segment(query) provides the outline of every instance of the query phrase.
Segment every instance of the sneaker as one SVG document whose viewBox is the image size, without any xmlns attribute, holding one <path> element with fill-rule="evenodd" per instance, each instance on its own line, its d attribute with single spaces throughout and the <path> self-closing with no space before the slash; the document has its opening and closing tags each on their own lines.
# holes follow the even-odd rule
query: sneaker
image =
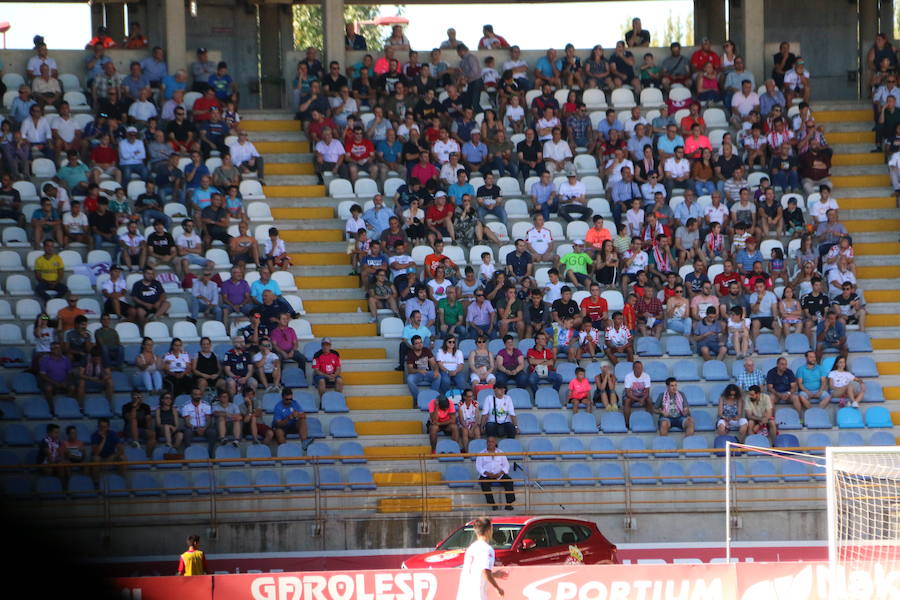
<svg viewBox="0 0 900 600">
<path fill-rule="evenodd" d="M 219 443 L 222 447 L 223 446 L 227 445 L 228 441 L 225 437 L 219 439 Z"/>
<path fill-rule="evenodd" d="M 141 446 L 141 444 L 137 441 L 135 440 L 130 443 L 130 446 L 134 448 L 140 448 Z"/>
<path fill-rule="evenodd" d="M 311 444 L 314 440 L 311 438 L 307 438 L 307 439 L 302 441 L 301 444 L 303 451 L 306 451 Z"/>
<path fill-rule="evenodd" d="M 504 508 L 506 511 L 510 511 L 514 510 L 514 508 L 511 504 L 507 504 Z"/>
<path fill-rule="evenodd" d="M 377 318 L 375 317 L 370 317 L 368 321 L 368 323 L 372 324 L 377 322 Z"/>
<path fill-rule="evenodd" d="M 236 448 L 239 448 L 240 446 L 240 442 L 237 440 L 233 440 L 231 443 L 232 446 Z"/>
<path fill-rule="evenodd" d="M 859 404 L 858 401 L 854 401 L 849 405 L 853 408 L 859 408 Z"/>
<path fill-rule="evenodd" d="M 839 408 L 844 408 L 846 405 L 846 400 L 842 398 L 839 401 Z"/>
</svg>

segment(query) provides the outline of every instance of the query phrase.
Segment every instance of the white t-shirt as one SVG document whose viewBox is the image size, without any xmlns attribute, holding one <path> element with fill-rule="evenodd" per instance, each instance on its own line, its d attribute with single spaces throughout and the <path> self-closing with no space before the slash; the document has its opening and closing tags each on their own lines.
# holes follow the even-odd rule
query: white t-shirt
<svg viewBox="0 0 900 600">
<path fill-rule="evenodd" d="M 679 161 L 673 157 L 666 160 L 664 166 L 664 170 L 667 176 L 679 177 L 690 173 L 690 161 L 686 159 L 683 159 Z"/>
<path fill-rule="evenodd" d="M 553 142 L 552 139 L 545 142 L 543 148 L 543 157 L 550 160 L 561 161 L 572 158 L 572 152 L 570 147 L 565 141 Z"/>
<path fill-rule="evenodd" d="M 70 211 L 64 214 L 62 221 L 65 228 L 70 234 L 80 234 L 86 232 L 89 223 L 86 214 L 82 212 L 77 216 L 72 215 Z"/>
<path fill-rule="evenodd" d="M 436 279 L 432 279 L 427 282 L 428 287 L 431 288 L 432 296 L 436 302 L 439 301 L 447 296 L 447 289 L 453 285 L 446 277 L 442 282 L 438 282 Z"/>
<path fill-rule="evenodd" d="M 175 240 L 178 247 L 189 249 L 198 248 L 202 246 L 202 240 L 194 231 L 189 234 L 183 233 Z"/>
<path fill-rule="evenodd" d="M 512 122 L 517 122 L 524 119 L 525 114 L 523 106 L 507 106 L 505 116 L 507 123 Z"/>
<path fill-rule="evenodd" d="M 169 364 L 169 371 L 176 373 L 186 371 L 190 365 L 191 361 L 189 354 L 185 352 L 181 352 L 180 354 L 168 353 L 164 356 L 164 363 Z"/>
<path fill-rule="evenodd" d="M 448 141 L 436 140 L 433 146 L 433 152 L 438 160 L 442 164 L 449 161 L 449 155 L 454 152 L 459 153 L 460 149 L 459 145 L 455 140 L 448 138 Z"/>
<path fill-rule="evenodd" d="M 561 288 L 567 285 L 564 281 L 557 281 L 556 283 L 550 282 L 547 283 L 546 287 L 548 290 L 544 297 L 544 301 L 551 304 L 555 301 L 561 298 Z"/>
<path fill-rule="evenodd" d="M 552 235 L 547 227 L 539 230 L 535 228 L 530 228 L 526 234 L 526 242 L 536 251 L 542 255 L 547 252 L 552 242 Z"/>
<path fill-rule="evenodd" d="M 838 388 L 844 387 L 850 384 L 854 380 L 854 375 L 848 371 L 840 371 L 832 370 L 827 374 L 831 387 Z"/>
<path fill-rule="evenodd" d="M 136 233 L 133 237 L 126 232 L 120 236 L 119 235 L 119 240 L 124 243 L 126 247 L 133 249 L 140 248 L 141 244 L 145 242 L 145 238 L 139 233 Z"/>
<path fill-rule="evenodd" d="M 278 358 L 277 354 L 273 352 L 269 352 L 265 357 L 265 361 L 263 365 L 263 371 L 268 374 L 271 374 L 274 370 Z M 253 362 L 257 363 L 263 360 L 262 352 L 257 352 L 253 357 Z"/>
<path fill-rule="evenodd" d="M 267 238 L 264 243 L 264 254 L 267 256 L 279 256 L 286 253 L 286 249 L 284 241 L 280 238 L 273 244 L 271 238 Z"/>
<path fill-rule="evenodd" d="M 799 76 L 794 68 L 784 74 L 784 82 L 785 86 L 792 88 L 803 88 L 803 84 Z M 809 71 L 804 68 L 802 75 L 807 78 L 811 78 Z"/>
<path fill-rule="evenodd" d="M 648 374 L 644 372 L 638 377 L 634 375 L 633 371 L 625 375 L 624 384 L 624 388 L 633 390 L 639 392 L 644 390 L 648 390 L 651 386 L 651 380 Z"/>
<path fill-rule="evenodd" d="M 51 129 L 57 131 L 61 139 L 67 143 L 73 140 L 77 131 L 81 129 L 76 120 L 70 116 L 68 119 L 64 119 L 60 116 L 55 116 L 51 122 Z"/>
<path fill-rule="evenodd" d="M 483 574 L 484 570 L 493 568 L 495 560 L 495 551 L 486 541 L 476 540 L 465 552 L 463 565 L 461 569 L 456 600 L 487 600 L 486 586 L 487 582 Z"/>
<path fill-rule="evenodd" d="M 720 203 L 718 207 L 716 207 L 711 204 L 706 208 L 705 215 L 709 220 L 709 224 L 716 223 L 724 223 L 725 219 L 729 214 L 727 207 L 723 204 Z"/>
<path fill-rule="evenodd" d="M 827 201 L 823 203 L 819 200 L 811 203 L 808 207 L 809 214 L 814 217 L 816 223 L 827 222 L 827 211 L 831 209 L 837 210 L 839 208 L 837 203 L 833 197 L 829 197 Z"/>
<path fill-rule="evenodd" d="M 345 232 L 349 234 L 353 237 L 355 237 L 360 229 L 366 229 L 366 225 L 364 220 L 360 217 L 355 219 L 351 215 L 346 221 L 345 228 Z"/>
<path fill-rule="evenodd" d="M 345 154 L 345 150 L 342 144 L 337 140 L 333 138 L 329 144 L 326 144 L 324 140 L 321 140 L 316 143 L 315 150 L 318 153 L 322 155 L 324 162 L 329 163 L 334 163 L 338 161 L 341 156 Z"/>
<path fill-rule="evenodd" d="M 453 352 L 446 352 L 439 348 L 434 354 L 436 362 L 442 365 L 447 370 L 452 372 L 460 365 L 464 363 L 463 353 L 459 350 Z"/>
</svg>

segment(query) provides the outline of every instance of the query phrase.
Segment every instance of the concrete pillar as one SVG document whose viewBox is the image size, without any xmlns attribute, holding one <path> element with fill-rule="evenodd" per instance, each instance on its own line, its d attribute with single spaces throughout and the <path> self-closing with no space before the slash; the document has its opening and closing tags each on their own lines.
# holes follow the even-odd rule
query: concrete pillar
<svg viewBox="0 0 900 600">
<path fill-rule="evenodd" d="M 104 5 L 106 12 L 106 25 L 110 35 L 119 44 L 127 35 L 127 24 L 125 21 L 125 9 L 124 4 L 117 4 L 109 3 Z"/>
<path fill-rule="evenodd" d="M 285 98 L 285 82 L 283 74 L 283 63 L 286 50 L 292 49 L 293 34 L 290 9 L 290 5 L 282 4 L 263 4 L 258 6 L 259 14 L 260 39 L 261 75 L 261 95 L 263 108 L 283 108 Z"/>
<path fill-rule="evenodd" d="M 694 41 L 697 46 L 704 37 L 708 37 L 714 45 L 721 45 L 726 38 L 725 0 L 694 0 Z"/>
<path fill-rule="evenodd" d="M 745 58 L 746 68 L 754 73 L 757 83 L 765 80 L 766 73 L 765 68 L 766 64 L 765 47 L 765 5 L 764 0 L 741 0 L 743 10 L 742 19 L 742 43 L 739 47 Z"/>
<path fill-rule="evenodd" d="M 894 29 L 893 17 L 894 13 L 894 0 L 880 0 L 880 12 L 879 17 L 880 25 L 879 30 L 887 34 L 889 40 L 894 39 L 893 31 Z"/>
<path fill-rule="evenodd" d="M 344 10 L 345 4 L 344 0 L 322 0 L 324 51 L 323 61 L 338 61 L 342 67 L 346 66 L 344 19 Z M 302 50 L 303 40 L 300 40 Z"/>
<path fill-rule="evenodd" d="M 186 25 L 186 6 L 184 0 L 164 0 L 165 40 L 165 47 L 169 71 L 173 72 L 182 68 L 187 68 Z"/>
</svg>

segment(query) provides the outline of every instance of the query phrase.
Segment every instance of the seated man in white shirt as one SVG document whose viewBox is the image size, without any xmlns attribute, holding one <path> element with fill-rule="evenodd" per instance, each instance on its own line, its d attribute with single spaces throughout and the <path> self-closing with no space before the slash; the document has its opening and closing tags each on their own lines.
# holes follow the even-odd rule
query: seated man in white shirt
<svg viewBox="0 0 900 600">
<path fill-rule="evenodd" d="M 534 227 L 530 229 L 526 232 L 525 240 L 535 262 L 553 262 L 555 258 L 553 239 L 550 230 L 544 227 L 544 219 L 542 214 L 536 214 L 533 219 Z"/>
<path fill-rule="evenodd" d="M 676 185 L 683 188 L 689 187 L 690 167 L 691 169 L 690 161 L 684 157 L 684 146 L 677 146 L 673 157 L 666 159 L 664 166 L 665 178 L 663 183 L 667 192 L 666 196 L 671 197 L 673 189 Z"/>
<path fill-rule="evenodd" d="M 569 223 L 577 219 L 583 220 L 587 220 L 592 216 L 592 211 L 587 207 L 586 188 L 584 184 L 578 180 L 574 165 L 570 165 L 566 169 L 567 181 L 559 186 L 558 193 L 558 214 Z"/>
<path fill-rule="evenodd" d="M 264 176 L 264 163 L 263 159 L 253 144 L 249 141 L 247 131 L 239 131 L 237 142 L 230 146 L 230 152 L 233 164 L 244 174 L 255 172 L 261 185 L 265 185 Z"/>
<path fill-rule="evenodd" d="M 543 150 L 543 157 L 545 161 L 545 168 L 550 172 L 552 176 L 559 172 L 564 170 L 568 165 L 572 164 L 573 157 L 572 152 L 568 144 L 561 139 L 561 129 L 555 126 L 552 131 L 552 136 L 550 140 L 544 143 Z"/>
<path fill-rule="evenodd" d="M 518 431 L 517 419 L 513 402 L 510 396 L 506 394 L 507 388 L 505 384 L 495 383 L 493 390 L 493 394 L 486 397 L 481 411 L 481 427 L 487 437 L 499 437 L 514 438 Z"/>
<path fill-rule="evenodd" d="M 512 505 L 515 501 L 514 484 L 509 475 L 509 463 L 507 457 L 497 451 L 497 438 L 490 435 L 486 440 L 486 452 L 476 458 L 476 469 L 479 475 L 480 486 L 485 495 L 486 503 L 492 506 L 492 510 L 499 510 L 499 506 L 495 504 L 493 495 L 490 490 L 492 486 L 498 485 L 504 487 L 506 499 L 505 510 L 514 510 Z"/>
<path fill-rule="evenodd" d="M 329 127 L 325 127 L 322 131 L 322 139 L 317 142 L 314 148 L 314 169 L 321 183 L 323 180 L 323 172 L 330 171 L 337 175 L 341 173 L 343 169 L 343 163 L 345 156 L 345 150 L 342 144 L 338 140 L 334 138 L 334 131 Z"/>
</svg>

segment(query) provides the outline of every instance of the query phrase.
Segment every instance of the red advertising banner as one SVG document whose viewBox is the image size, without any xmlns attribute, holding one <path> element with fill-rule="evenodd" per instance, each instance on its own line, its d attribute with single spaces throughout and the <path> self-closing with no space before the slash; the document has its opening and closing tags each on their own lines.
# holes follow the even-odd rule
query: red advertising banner
<svg viewBox="0 0 900 600">
<path fill-rule="evenodd" d="M 785 562 L 781 563 L 722 563 L 706 564 L 589 566 L 569 565 L 505 568 L 507 576 L 500 581 L 507 600 L 829 600 L 838 596 L 857 600 L 880 600 L 900 597 L 900 571 L 876 565 L 870 569 L 840 575 L 838 589 L 829 595 L 830 572 L 826 563 Z M 120 578 L 112 581 L 126 600 L 455 600 L 459 575 L 459 569 L 436 569 L 432 570 L 389 570 L 238 574 L 195 577 Z M 496 591 L 488 589 L 488 599 L 499 600 Z"/>
</svg>

